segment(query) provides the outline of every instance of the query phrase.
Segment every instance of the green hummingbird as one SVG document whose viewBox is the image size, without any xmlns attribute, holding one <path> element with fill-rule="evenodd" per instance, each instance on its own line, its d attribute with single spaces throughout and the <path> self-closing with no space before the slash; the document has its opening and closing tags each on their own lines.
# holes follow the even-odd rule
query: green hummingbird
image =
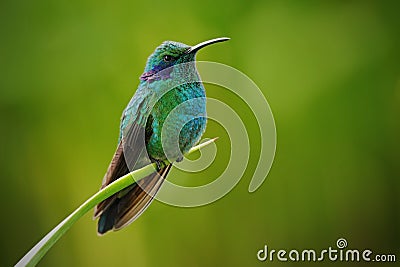
<svg viewBox="0 0 400 267">
<path fill-rule="evenodd" d="M 120 131 L 117 148 L 103 180 L 101 188 L 103 188 L 125 174 L 153 162 L 157 163 L 157 171 L 125 189 L 115 194 L 97 205 L 95 209 L 94 218 L 99 218 L 97 231 L 100 236 L 110 230 L 118 230 L 128 225 L 138 218 L 149 205 L 158 191 L 171 168 L 173 162 L 182 160 L 184 154 L 190 150 L 200 139 L 206 128 L 206 107 L 205 90 L 196 68 L 195 61 L 196 53 L 202 48 L 212 44 L 229 40 L 229 38 L 222 37 L 206 41 L 194 46 L 189 46 L 185 44 L 171 41 L 165 41 L 149 56 L 143 73 L 140 77 L 140 83 L 134 95 L 123 112 L 120 127 Z M 166 159 L 170 164 L 162 164 Z"/>
</svg>

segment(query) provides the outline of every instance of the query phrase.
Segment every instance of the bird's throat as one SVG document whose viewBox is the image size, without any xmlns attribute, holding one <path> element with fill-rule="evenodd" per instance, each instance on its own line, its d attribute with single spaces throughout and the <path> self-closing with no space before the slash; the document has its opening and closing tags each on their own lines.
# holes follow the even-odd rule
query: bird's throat
<svg viewBox="0 0 400 267">
<path fill-rule="evenodd" d="M 163 69 L 162 69 L 158 67 L 154 67 L 154 68 L 147 72 L 145 72 L 140 76 L 140 80 L 143 81 L 151 82 L 159 80 L 165 80 L 171 78 L 171 74 L 174 68 L 175 67 L 170 67 Z"/>
</svg>

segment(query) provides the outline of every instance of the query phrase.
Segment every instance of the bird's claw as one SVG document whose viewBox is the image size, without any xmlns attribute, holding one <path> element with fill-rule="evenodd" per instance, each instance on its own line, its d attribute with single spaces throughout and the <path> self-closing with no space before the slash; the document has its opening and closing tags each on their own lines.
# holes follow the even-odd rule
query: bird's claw
<svg viewBox="0 0 400 267">
<path fill-rule="evenodd" d="M 159 160 L 155 160 L 155 162 L 157 166 L 157 170 L 160 170 L 164 168 L 165 167 L 165 163 L 163 161 Z"/>
</svg>

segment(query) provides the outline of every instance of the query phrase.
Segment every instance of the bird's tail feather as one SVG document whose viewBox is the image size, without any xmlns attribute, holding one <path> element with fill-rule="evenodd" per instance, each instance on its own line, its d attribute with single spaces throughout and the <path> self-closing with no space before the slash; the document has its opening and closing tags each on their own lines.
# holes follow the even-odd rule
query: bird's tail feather
<svg viewBox="0 0 400 267">
<path fill-rule="evenodd" d="M 102 235 L 110 230 L 118 230 L 128 225 L 141 215 L 151 202 L 163 183 L 163 182 L 171 168 L 173 164 L 169 164 L 162 169 L 142 179 L 132 186 L 132 188 L 122 196 L 118 195 L 111 204 L 104 209 L 101 214 L 98 223 L 98 234 Z"/>
</svg>

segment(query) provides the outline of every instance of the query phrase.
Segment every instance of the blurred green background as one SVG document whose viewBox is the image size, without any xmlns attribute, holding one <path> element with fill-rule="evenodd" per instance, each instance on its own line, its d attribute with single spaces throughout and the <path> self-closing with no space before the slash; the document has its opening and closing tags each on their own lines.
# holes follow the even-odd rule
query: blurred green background
<svg viewBox="0 0 400 267">
<path fill-rule="evenodd" d="M 399 5 L 394 1 L 228 1 L 224 3 L 206 0 L 194 2 L 150 1 L 4 1 L 0 2 L 0 89 L 0 140 L 1 266 L 12 266 L 46 233 L 98 189 L 116 146 L 120 115 L 136 88 L 148 55 L 164 40 L 174 40 L 190 44 L 221 36 L 231 36 L 231 41 L 205 49 L 198 55 L 198 59 L 222 62 L 241 70 L 256 82 L 268 100 L 276 120 L 278 142 L 275 162 L 267 179 L 258 191 L 252 194 L 247 191 L 257 160 L 258 129 L 249 109 L 236 96 L 216 87 L 207 86 L 207 95 L 223 100 L 236 109 L 248 127 L 252 143 L 251 162 L 242 180 L 228 195 L 213 204 L 198 208 L 177 208 L 156 202 L 134 223 L 121 231 L 98 238 L 91 212 L 80 220 L 41 261 L 40 266 L 259 266 L 286 266 L 280 262 L 258 262 L 255 253 L 266 244 L 275 249 L 334 248 L 337 238 L 346 237 L 350 248 L 371 249 L 376 253 L 395 253 L 399 261 L 400 233 L 400 140 L 400 34 Z M 171 180 L 179 176 L 186 182 L 192 178 L 209 180 L 226 167 L 229 143 L 227 135 L 220 126 L 211 122 L 204 137 L 220 136 L 217 160 L 211 168 L 199 174 L 171 173 Z"/>
</svg>

